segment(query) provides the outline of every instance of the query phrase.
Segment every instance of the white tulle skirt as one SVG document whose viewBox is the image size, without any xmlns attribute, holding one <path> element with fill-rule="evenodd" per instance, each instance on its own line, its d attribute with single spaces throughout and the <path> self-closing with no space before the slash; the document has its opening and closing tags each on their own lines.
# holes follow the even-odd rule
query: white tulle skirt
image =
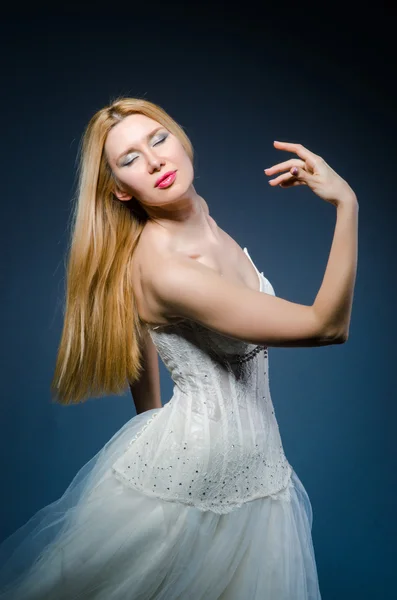
<svg viewBox="0 0 397 600">
<path fill-rule="evenodd" d="M 292 502 L 267 497 L 254 500 L 227 514 L 203 512 L 194 507 L 149 497 L 119 482 L 112 473 L 111 466 L 122 453 L 125 447 L 157 409 L 152 409 L 129 420 L 90 461 L 81 468 L 61 498 L 40 510 L 25 524 L 0 545 L 0 600 L 219 600 L 321 600 L 311 534 L 312 510 L 309 497 L 294 470 L 290 481 Z"/>
</svg>

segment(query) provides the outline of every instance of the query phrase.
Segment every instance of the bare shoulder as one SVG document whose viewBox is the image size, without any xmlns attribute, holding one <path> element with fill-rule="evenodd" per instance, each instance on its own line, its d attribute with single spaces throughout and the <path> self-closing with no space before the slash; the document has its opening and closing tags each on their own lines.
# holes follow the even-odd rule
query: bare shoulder
<svg viewBox="0 0 397 600">
<path fill-rule="evenodd" d="M 236 250 L 238 256 L 241 251 L 237 244 L 221 244 L 221 251 L 203 255 L 207 262 L 194 259 L 190 254 L 173 250 L 162 235 L 151 236 L 149 231 L 139 249 L 137 267 L 139 271 L 136 292 L 138 309 L 141 319 L 151 324 L 168 324 L 187 319 L 198 323 L 221 334 L 250 343 L 285 347 L 316 346 L 340 343 L 336 331 L 328 324 L 323 323 L 312 305 L 303 305 L 259 291 L 257 281 L 255 287 L 247 283 L 247 271 L 241 272 L 242 257 L 240 267 L 233 266 L 231 258 Z M 219 262 L 225 255 L 225 250 L 231 252 L 220 266 Z"/>
<path fill-rule="evenodd" d="M 251 273 L 247 276 L 244 272 L 244 255 L 240 247 L 232 237 L 219 227 L 213 218 L 208 214 L 209 221 L 218 237 L 218 241 L 215 247 L 211 241 L 202 240 L 197 244 L 193 244 L 190 248 L 176 249 L 171 241 L 168 233 L 160 227 L 147 224 L 142 233 L 134 253 L 134 267 L 133 271 L 134 289 L 138 310 L 141 320 L 152 325 L 168 325 L 187 318 L 173 313 L 169 309 L 166 298 L 168 285 L 173 286 L 173 277 L 179 274 L 186 283 L 188 275 L 185 270 L 186 268 L 191 275 L 190 268 L 195 272 L 196 264 L 199 273 L 204 266 L 204 272 L 212 271 L 236 283 L 245 283 L 255 289 L 258 289 L 258 280 L 254 268 L 248 263 Z"/>
<path fill-rule="evenodd" d="M 175 320 L 163 314 L 155 298 L 152 293 L 153 286 L 155 286 L 161 272 L 167 262 L 171 260 L 172 256 L 165 239 L 157 231 L 155 235 L 151 228 L 145 227 L 141 235 L 138 243 L 134 251 L 134 257 L 132 269 L 132 274 L 133 286 L 139 317 L 143 322 L 154 325 L 167 325 L 173 323 Z"/>
<path fill-rule="evenodd" d="M 174 251 L 167 231 L 158 226 L 147 223 L 142 232 L 134 252 L 134 258 L 132 271 L 133 285 L 139 315 L 142 321 L 152 325 L 167 325 L 182 319 L 168 314 L 157 300 L 157 292 L 160 291 L 165 277 L 171 276 L 180 266 L 189 265 L 196 262 L 201 262 L 217 271 L 221 265 L 209 257 L 204 244 L 200 245 L 199 252 L 186 253 Z M 220 228 L 212 217 L 208 213 L 208 218 L 219 234 L 222 245 L 222 253 L 228 257 L 228 262 L 234 266 L 238 263 L 239 246 L 227 233 Z"/>
</svg>

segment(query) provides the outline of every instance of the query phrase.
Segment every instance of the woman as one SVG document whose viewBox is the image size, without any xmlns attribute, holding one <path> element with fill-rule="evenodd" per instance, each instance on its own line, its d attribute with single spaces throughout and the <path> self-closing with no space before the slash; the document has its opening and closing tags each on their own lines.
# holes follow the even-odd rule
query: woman
<svg viewBox="0 0 397 600">
<path fill-rule="evenodd" d="M 138 415 L 126 423 L 80 471 L 60 499 L 44 508 L 1 545 L 0 598 L 31 600 L 95 599 L 318 600 L 320 596 L 311 532 L 312 512 L 308 494 L 285 456 L 269 390 L 268 346 L 317 346 L 344 343 L 348 337 L 356 269 L 358 205 L 353 189 L 320 158 L 299 144 L 274 142 L 276 148 L 298 155 L 265 170 L 272 186 L 308 185 L 320 198 L 337 206 L 335 234 L 323 282 L 312 307 L 277 298 L 270 283 L 232 238 L 218 227 L 193 185 L 193 149 L 181 127 L 159 107 L 145 100 L 123 98 L 97 112 L 89 122 L 82 144 L 79 186 L 68 265 L 65 319 L 52 388 L 59 402 L 66 404 L 85 400 L 88 396 L 121 393 L 130 385 Z M 171 400 L 161 407 L 157 351 L 170 372 L 175 385 Z"/>
</svg>

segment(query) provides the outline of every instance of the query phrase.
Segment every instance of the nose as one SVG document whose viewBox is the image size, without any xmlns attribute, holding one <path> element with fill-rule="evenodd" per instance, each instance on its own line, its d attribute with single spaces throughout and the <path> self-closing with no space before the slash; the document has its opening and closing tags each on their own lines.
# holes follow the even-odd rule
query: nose
<svg viewBox="0 0 397 600">
<path fill-rule="evenodd" d="M 160 170 L 161 166 L 165 165 L 165 161 L 158 156 L 155 152 L 151 151 L 148 156 L 148 165 L 151 172 L 155 170 Z"/>
</svg>

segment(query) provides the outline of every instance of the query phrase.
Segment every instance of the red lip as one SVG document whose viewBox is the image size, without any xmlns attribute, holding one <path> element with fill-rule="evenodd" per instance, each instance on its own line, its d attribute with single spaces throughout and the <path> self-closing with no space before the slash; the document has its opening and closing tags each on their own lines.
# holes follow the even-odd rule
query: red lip
<svg viewBox="0 0 397 600">
<path fill-rule="evenodd" d="M 172 174 L 176 172 L 176 170 L 172 171 L 167 172 L 159 177 L 156 181 L 155 183 L 155 187 L 157 187 L 161 182 L 163 180 Z"/>
</svg>

